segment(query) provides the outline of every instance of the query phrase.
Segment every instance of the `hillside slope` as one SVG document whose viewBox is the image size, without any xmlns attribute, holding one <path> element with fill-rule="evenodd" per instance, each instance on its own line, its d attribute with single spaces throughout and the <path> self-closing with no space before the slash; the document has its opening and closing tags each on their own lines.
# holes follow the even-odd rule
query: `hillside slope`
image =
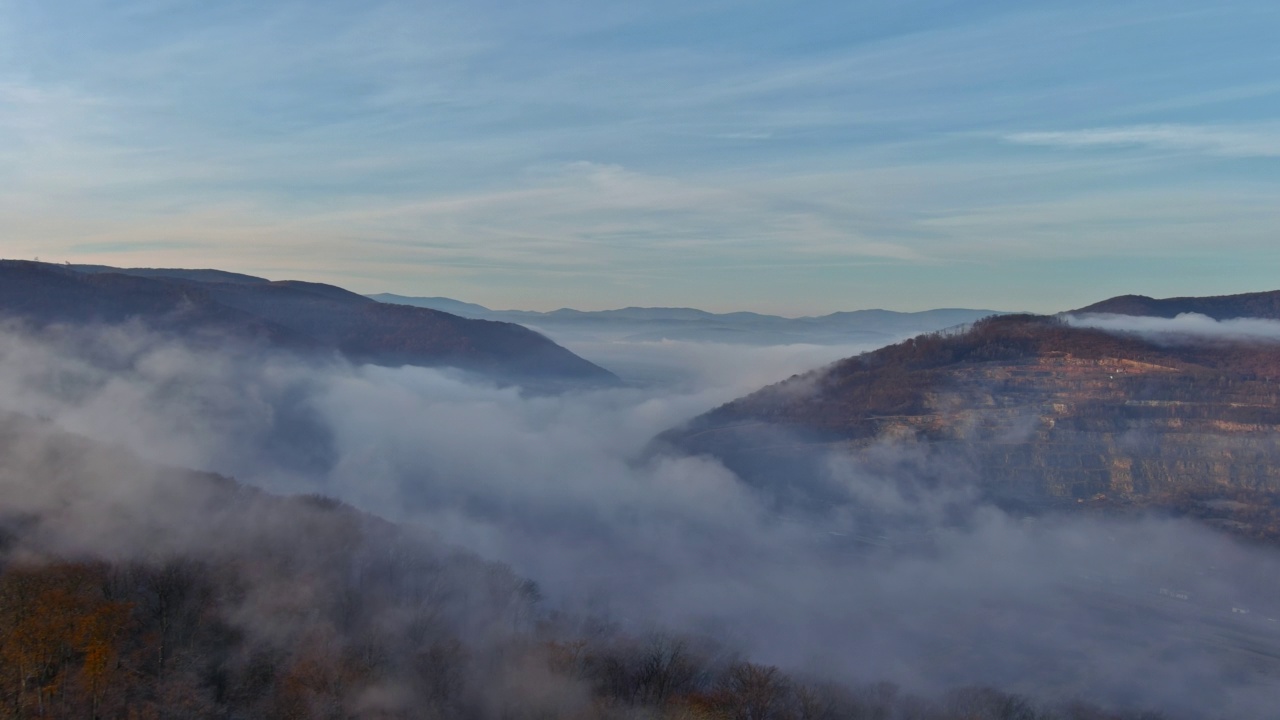
<svg viewBox="0 0 1280 720">
<path fill-rule="evenodd" d="M 0 261 L 0 313 L 38 326 L 53 323 L 116 323 L 138 319 L 153 328 L 189 337 L 220 333 L 264 342 L 295 351 L 340 353 L 352 361 L 384 365 L 452 366 L 515 382 L 617 382 L 611 373 L 579 357 L 536 332 L 514 324 L 468 319 L 429 309 L 383 304 L 330 285 L 292 281 L 273 281 L 210 270 L 117 269 L 55 265 L 21 261 Z"/>
<path fill-rule="evenodd" d="M 20 415 L 0 415 L 0 664 L 13 671 L 0 676 L 0 696 L 9 717 L 378 717 L 451 716 L 484 690 L 470 679 L 500 670 L 492 655 L 512 647 L 531 619 L 535 598 L 531 585 L 507 569 L 329 499 L 271 495 L 220 476 L 159 466 Z M 398 689 L 371 709 L 360 704 L 392 684 Z"/>
<path fill-rule="evenodd" d="M 275 496 L 220 476 L 156 465 L 34 419 L 0 413 L 0 668 L 0 702 L 8 717 L 361 719 L 478 718 L 815 718 L 909 717 L 930 720 L 996 718 L 1122 720 L 1154 717 L 1139 711 L 1111 713 L 1059 699 L 1054 685 L 1042 689 L 1071 715 L 1033 709 L 1041 702 L 987 687 L 963 687 L 925 698 L 887 683 L 820 682 L 747 661 L 710 638 L 626 633 L 616 625 L 540 608 L 538 587 L 505 567 L 444 544 L 419 528 L 399 526 L 322 496 Z"/>
<path fill-rule="evenodd" d="M 1183 313 L 1193 313 L 1205 315 L 1220 320 L 1243 317 L 1274 319 L 1280 319 L 1280 291 L 1264 292 L 1204 297 L 1182 297 L 1159 299 L 1138 295 L 1119 296 L 1076 310 L 1072 314 L 1083 314 L 1092 313 L 1171 318 Z"/>
<path fill-rule="evenodd" d="M 1246 534 L 1280 537 L 1280 350 L 1275 345 L 1157 345 L 1140 338 L 1069 326 L 1055 318 L 1022 315 L 988 318 L 961 334 L 923 336 L 786 380 L 723 406 L 661 437 L 682 451 L 717 455 L 743 476 L 761 484 L 787 464 L 812 474 L 824 449 L 850 450 L 865 457 L 885 457 L 885 446 L 929 458 L 926 465 L 939 482 L 970 482 L 996 502 L 1027 508 L 1085 504 L 1115 506 L 1152 505 L 1197 514 Z"/>
</svg>

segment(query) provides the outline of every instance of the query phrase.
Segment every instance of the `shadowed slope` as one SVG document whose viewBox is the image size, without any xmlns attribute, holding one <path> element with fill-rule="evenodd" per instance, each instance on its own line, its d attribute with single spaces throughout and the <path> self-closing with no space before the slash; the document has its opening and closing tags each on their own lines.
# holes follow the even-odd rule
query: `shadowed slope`
<svg viewBox="0 0 1280 720">
<path fill-rule="evenodd" d="M 122 270 L 94 267 L 83 273 L 75 267 L 20 261 L 0 261 L 0 312 L 37 325 L 56 323 L 118 323 L 136 319 L 161 330 L 187 335 L 214 332 L 230 334 L 294 350 L 338 352 L 356 362 L 392 365 L 452 366 L 518 382 L 616 382 L 615 376 L 530 330 L 510 323 L 467 319 L 434 310 L 384 304 L 330 285 L 293 281 L 276 282 L 212 270 Z"/>
<path fill-rule="evenodd" d="M 1102 301 L 1072 312 L 1077 314 L 1094 313 L 1171 318 L 1184 313 L 1202 314 L 1218 320 L 1242 317 L 1280 319 L 1280 291 L 1205 297 L 1184 297 L 1157 299 L 1139 295 L 1125 295 Z"/>
</svg>

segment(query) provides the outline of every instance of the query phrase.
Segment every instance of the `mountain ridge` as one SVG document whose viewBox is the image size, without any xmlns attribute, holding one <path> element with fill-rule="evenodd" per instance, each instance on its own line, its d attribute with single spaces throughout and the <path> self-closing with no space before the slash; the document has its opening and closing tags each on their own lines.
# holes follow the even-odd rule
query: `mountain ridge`
<svg viewBox="0 0 1280 720">
<path fill-rule="evenodd" d="M 886 343 L 911 335 L 969 323 L 1000 311 L 978 309 L 944 308 L 915 312 L 902 312 L 874 309 L 835 312 L 827 315 L 792 318 L 751 312 L 714 313 L 693 308 L 647 307 L 629 307 L 598 311 L 586 311 L 564 308 L 546 312 L 515 310 L 491 310 L 483 306 L 445 298 L 419 298 L 383 293 L 368 296 L 381 302 L 454 310 L 473 317 L 525 324 L 558 339 L 571 340 L 588 336 L 637 341 L 682 340 L 764 345 L 805 343 L 817 344 Z"/>
<path fill-rule="evenodd" d="M 1067 314 L 1108 314 L 1170 318 L 1187 313 L 1201 314 L 1219 320 L 1245 317 L 1249 318 L 1280 319 L 1280 290 L 1227 295 L 1196 297 L 1178 297 L 1158 299 L 1140 295 L 1124 295 L 1115 297 L 1072 311 Z"/>
<path fill-rule="evenodd" d="M 479 372 L 499 380 L 526 383 L 617 383 L 617 377 L 531 330 L 513 323 L 465 318 L 436 310 L 383 304 L 335 286 L 301 281 L 273 281 L 214 270 L 148 269 L 113 269 L 93 265 L 83 271 L 71 266 L 26 261 L 0 260 L 0 312 L 39 325 L 54 323 L 118 323 L 137 318 L 160 330 L 185 336 L 211 331 L 247 338 L 297 352 L 333 352 L 354 361 L 382 365 L 449 366 Z"/>
<path fill-rule="evenodd" d="M 1025 509 L 1088 505 L 1148 507 L 1194 515 L 1246 535 L 1280 541 L 1280 449 L 1273 440 L 1280 434 L 1280 352 L 1272 345 L 1242 343 L 1160 344 L 1142 337 L 1068 325 L 1061 317 L 1007 314 L 982 320 L 966 331 L 924 335 L 784 380 L 721 406 L 659 436 L 656 442 L 683 453 L 711 455 L 756 484 L 786 466 L 821 487 L 819 460 L 830 449 L 873 461 L 893 446 L 932 466 L 940 483 L 962 477 L 996 502 Z"/>
</svg>

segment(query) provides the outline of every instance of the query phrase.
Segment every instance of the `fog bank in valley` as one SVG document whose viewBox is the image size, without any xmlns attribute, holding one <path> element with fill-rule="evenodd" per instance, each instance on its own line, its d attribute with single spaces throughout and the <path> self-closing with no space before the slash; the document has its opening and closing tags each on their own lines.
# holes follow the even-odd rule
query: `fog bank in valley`
<svg viewBox="0 0 1280 720">
<path fill-rule="evenodd" d="M 829 506 L 781 512 L 714 459 L 650 453 L 653 436 L 748 391 L 867 348 L 751 347 L 675 342 L 584 344 L 573 349 L 634 381 L 629 387 L 536 396 L 453 371 L 310 362 L 229 343 L 216 352 L 167 340 L 137 327 L 33 332 L 11 324 L 0 333 L 0 409 L 49 420 L 62 428 L 166 464 L 215 471 L 275 492 L 329 494 L 370 512 L 428 531 L 536 581 L 548 609 L 595 617 L 635 632 L 656 630 L 713 635 L 756 660 L 837 680 L 890 680 L 925 692 L 980 682 L 1049 699 L 1081 696 L 1122 706 L 1151 706 L 1179 713 L 1263 717 L 1274 700 L 1279 608 L 1280 562 L 1272 550 L 1247 547 L 1189 522 L 1155 518 L 1014 517 L 972 499 L 973 470 L 958 465 L 946 490 L 917 487 L 836 454 L 826 461 Z M 892 517 L 906 529 L 890 543 L 867 516 Z M 901 467 L 920 459 L 912 447 L 885 446 L 877 452 L 902 458 Z M 116 503 L 129 505 L 131 485 L 114 489 Z M 297 543 L 316 542 L 299 531 Z"/>
</svg>

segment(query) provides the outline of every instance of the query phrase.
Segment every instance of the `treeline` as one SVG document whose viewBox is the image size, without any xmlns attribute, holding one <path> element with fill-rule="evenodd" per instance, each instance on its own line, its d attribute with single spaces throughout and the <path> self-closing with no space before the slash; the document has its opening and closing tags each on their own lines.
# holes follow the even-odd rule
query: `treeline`
<svg viewBox="0 0 1280 720">
<path fill-rule="evenodd" d="M 326 587 L 327 601 L 300 613 L 292 598 L 254 597 L 248 570 L 182 561 L 155 566 L 76 562 L 9 564 L 0 575 L 0 718 L 66 717 L 135 719 L 158 718 L 248 718 L 453 717 L 482 714 L 463 710 L 481 696 L 471 680 L 480 664 L 501 662 L 517 635 L 507 626 L 497 643 L 480 629 L 464 643 L 465 624 L 440 621 L 446 609 L 403 597 L 393 613 L 386 600 L 384 585 L 375 581 L 367 598 L 356 588 Z M 277 586 L 274 592 L 307 594 L 312 576 L 287 578 L 298 587 Z"/>
<path fill-rule="evenodd" d="M 402 603 L 397 614 L 353 596 L 319 607 L 314 618 L 272 616 L 272 608 L 252 607 L 262 617 L 246 617 L 246 575 L 233 568 L 183 561 L 157 566 L 79 562 L 9 563 L 0 574 L 0 718 L 73 717 L 130 720 L 170 718 L 280 718 L 501 718 L 797 720 L 1152 720 L 1155 714 L 1113 714 L 1081 702 L 1046 708 L 1026 698 L 988 688 L 964 688 L 933 698 L 915 696 L 887 683 L 856 686 L 801 681 L 772 667 L 746 662 L 709 643 L 661 636 L 637 638 L 610 631 L 593 631 L 584 639 L 564 640 L 556 622 L 514 627 L 441 625 L 430 603 Z M 529 602 L 531 587 L 516 589 Z"/>
<path fill-rule="evenodd" d="M 595 718 L 660 718 L 678 720 L 1159 720 L 1163 715 L 1148 711 L 1114 713 L 1083 701 L 1050 704 L 1038 703 L 1029 698 L 987 687 L 963 687 L 932 697 L 909 693 L 893 683 L 850 684 L 806 680 L 789 675 L 774 667 L 718 655 L 706 646 L 701 649 L 687 641 L 655 635 L 646 639 L 627 638 L 548 643 L 552 667 L 583 682 L 591 690 L 593 712 L 580 717 Z"/>
</svg>

